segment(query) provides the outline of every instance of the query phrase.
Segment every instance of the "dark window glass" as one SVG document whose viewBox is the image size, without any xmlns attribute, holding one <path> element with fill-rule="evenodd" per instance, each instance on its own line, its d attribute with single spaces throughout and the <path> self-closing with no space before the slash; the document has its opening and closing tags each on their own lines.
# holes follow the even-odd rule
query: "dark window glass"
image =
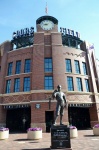
<svg viewBox="0 0 99 150">
<path fill-rule="evenodd" d="M 66 65 L 66 72 L 72 72 L 71 64 L 71 60 L 70 59 L 66 59 L 65 61 Z"/>
<path fill-rule="evenodd" d="M 16 72 L 14 73 L 19 74 L 21 71 L 21 61 L 20 60 L 16 62 Z"/>
<path fill-rule="evenodd" d="M 73 78 L 71 77 L 67 77 L 68 90 L 69 91 L 74 91 L 73 82 Z"/>
<path fill-rule="evenodd" d="M 6 83 L 6 93 L 10 93 L 11 84 L 11 80 L 7 80 Z"/>
<path fill-rule="evenodd" d="M 78 91 L 82 91 L 82 83 L 81 78 L 76 78 L 77 80 L 77 85 Z"/>
<path fill-rule="evenodd" d="M 87 75 L 87 70 L 86 63 L 82 62 L 83 70 L 84 75 Z"/>
<path fill-rule="evenodd" d="M 45 58 L 44 61 L 45 72 L 52 72 L 52 58 Z"/>
<path fill-rule="evenodd" d="M 45 89 L 50 89 L 48 90 L 53 89 L 53 77 L 51 76 L 45 76 Z"/>
<path fill-rule="evenodd" d="M 14 84 L 14 92 L 19 92 L 20 90 L 20 79 L 18 78 L 16 78 Z"/>
<path fill-rule="evenodd" d="M 90 92 L 89 84 L 89 80 L 87 79 L 85 79 L 85 84 L 87 93 L 88 92 Z"/>
<path fill-rule="evenodd" d="M 30 77 L 25 77 L 24 80 L 24 91 L 30 91 Z"/>
<path fill-rule="evenodd" d="M 31 71 L 31 60 L 30 59 L 26 59 L 25 62 L 25 67 L 24 72 L 27 73 Z"/>
<path fill-rule="evenodd" d="M 10 76 L 8 75 L 12 75 L 12 71 L 13 63 L 11 61 L 8 65 L 8 71 L 7 75 Z"/>
<path fill-rule="evenodd" d="M 76 73 L 80 74 L 80 70 L 79 61 L 75 60 L 75 69 Z"/>
</svg>

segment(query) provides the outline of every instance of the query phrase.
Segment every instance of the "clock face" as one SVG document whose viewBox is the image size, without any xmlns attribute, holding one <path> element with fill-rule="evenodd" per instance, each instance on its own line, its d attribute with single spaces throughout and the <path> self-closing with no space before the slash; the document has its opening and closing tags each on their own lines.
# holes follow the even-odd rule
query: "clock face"
<svg viewBox="0 0 99 150">
<path fill-rule="evenodd" d="M 52 21 L 48 20 L 45 20 L 41 22 L 40 25 L 43 30 L 52 30 L 53 26 L 54 28 L 54 23 Z"/>
</svg>

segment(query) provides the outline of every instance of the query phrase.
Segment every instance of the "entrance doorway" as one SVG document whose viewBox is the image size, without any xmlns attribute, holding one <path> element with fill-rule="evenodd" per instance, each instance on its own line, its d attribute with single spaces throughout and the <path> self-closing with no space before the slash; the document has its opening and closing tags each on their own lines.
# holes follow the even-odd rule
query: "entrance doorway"
<svg viewBox="0 0 99 150">
<path fill-rule="evenodd" d="M 6 125 L 9 129 L 11 132 L 26 132 L 29 127 L 30 127 L 31 117 L 31 108 L 30 107 L 28 108 L 24 108 L 10 109 L 7 110 Z"/>
<path fill-rule="evenodd" d="M 46 132 L 50 132 L 51 125 L 53 124 L 54 118 L 54 111 L 45 111 L 45 116 L 46 128 Z"/>
<path fill-rule="evenodd" d="M 79 129 L 86 129 L 90 128 L 90 121 L 89 108 L 75 107 L 69 107 L 68 111 L 69 119 L 69 123 L 74 126 L 75 126 Z"/>
</svg>

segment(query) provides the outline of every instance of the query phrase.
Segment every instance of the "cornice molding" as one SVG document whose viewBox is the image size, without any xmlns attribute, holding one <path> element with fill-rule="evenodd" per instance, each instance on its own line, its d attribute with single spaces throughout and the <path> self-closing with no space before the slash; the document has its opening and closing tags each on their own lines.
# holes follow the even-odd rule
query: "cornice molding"
<svg viewBox="0 0 99 150">
<path fill-rule="evenodd" d="M 48 94 L 52 94 L 52 93 L 54 90 L 55 89 L 51 90 L 45 90 L 41 89 L 43 90 L 32 90 L 28 92 L 20 92 L 5 94 L 0 94 L 0 97 L 12 96 L 17 95 L 21 95 L 32 94 L 41 93 Z M 62 91 L 66 93 L 66 95 L 95 95 L 99 96 L 99 93 L 88 92 L 84 92 L 72 91 L 68 91 L 64 89 Z"/>
</svg>

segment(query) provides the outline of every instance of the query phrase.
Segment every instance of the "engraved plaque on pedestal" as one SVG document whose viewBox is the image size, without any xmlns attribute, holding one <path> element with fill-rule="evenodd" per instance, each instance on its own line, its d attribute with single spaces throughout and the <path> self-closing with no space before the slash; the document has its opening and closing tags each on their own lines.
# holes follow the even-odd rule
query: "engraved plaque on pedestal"
<svg viewBox="0 0 99 150">
<path fill-rule="evenodd" d="M 52 126 L 51 129 L 51 149 L 60 149 L 71 148 L 70 137 L 70 129 L 65 125 L 59 125 L 57 126 Z"/>
</svg>

